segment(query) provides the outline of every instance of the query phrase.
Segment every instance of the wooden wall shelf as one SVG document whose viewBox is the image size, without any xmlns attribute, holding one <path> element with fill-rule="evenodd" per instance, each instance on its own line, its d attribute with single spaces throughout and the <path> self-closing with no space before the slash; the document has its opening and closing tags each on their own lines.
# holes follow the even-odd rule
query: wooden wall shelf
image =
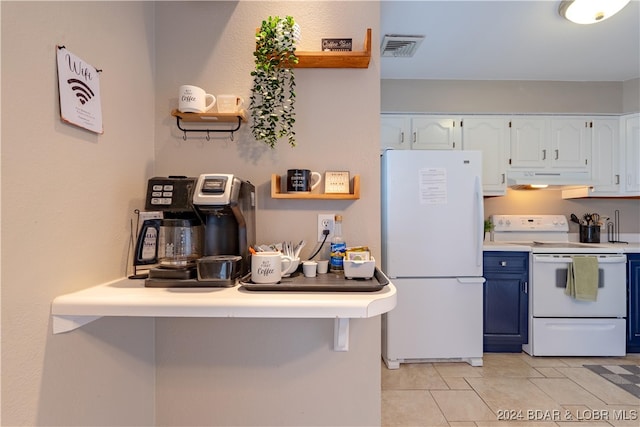
<svg viewBox="0 0 640 427">
<path fill-rule="evenodd" d="M 176 109 L 171 112 L 172 116 L 176 117 L 176 125 L 184 134 L 183 139 L 186 140 L 188 132 L 206 132 L 208 141 L 210 138 L 210 133 L 222 133 L 220 132 L 230 133 L 232 141 L 233 139 L 233 133 L 238 130 L 239 130 L 242 122 L 247 122 L 247 115 L 246 110 L 240 110 L 239 112 L 231 113 L 219 113 L 215 112 L 211 113 L 182 113 Z M 236 127 L 229 129 L 211 129 L 193 128 L 187 129 L 182 126 L 180 122 L 205 124 L 228 123 L 236 123 Z"/>
<path fill-rule="evenodd" d="M 324 193 L 320 194 L 314 193 L 305 193 L 301 194 L 289 193 L 281 193 L 281 176 L 277 174 L 272 174 L 271 181 L 271 197 L 275 199 L 285 199 L 326 200 L 356 200 L 360 198 L 360 175 L 354 175 L 352 181 L 352 193 Z"/>
<path fill-rule="evenodd" d="M 371 56 L 371 28 L 368 28 L 364 40 L 364 50 L 360 51 L 300 51 L 296 50 L 295 54 L 298 59 L 298 64 L 293 64 L 293 68 L 368 68 Z"/>
<path fill-rule="evenodd" d="M 295 51 L 299 61 L 293 68 L 368 68 L 371 56 L 371 29 L 368 27 L 364 41 L 364 51 L 350 51 L 346 52 L 328 51 L 309 52 L 303 51 Z"/>
<path fill-rule="evenodd" d="M 182 113 L 176 109 L 171 112 L 172 116 L 180 118 L 180 120 L 184 122 L 205 123 L 228 122 L 237 122 L 239 118 L 243 122 L 247 122 L 247 114 L 245 109 L 235 113 L 219 113 L 215 112 L 199 113 Z"/>
</svg>

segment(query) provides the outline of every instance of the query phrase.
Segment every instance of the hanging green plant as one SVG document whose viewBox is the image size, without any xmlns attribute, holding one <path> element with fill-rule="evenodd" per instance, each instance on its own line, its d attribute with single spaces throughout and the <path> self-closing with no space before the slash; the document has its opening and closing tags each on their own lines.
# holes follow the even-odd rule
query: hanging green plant
<svg viewBox="0 0 640 427">
<path fill-rule="evenodd" d="M 298 59 L 295 55 L 295 45 L 299 38 L 299 27 L 290 15 L 283 18 L 275 16 L 263 21 L 261 27 L 256 35 L 255 70 L 250 73 L 254 77 L 250 100 L 250 109 L 252 120 L 251 130 L 254 138 L 274 148 L 280 138 L 286 138 L 292 147 L 296 145 L 294 129 L 295 117 L 294 105 L 295 101 L 295 78 L 293 70 L 294 64 L 298 63 Z"/>
</svg>

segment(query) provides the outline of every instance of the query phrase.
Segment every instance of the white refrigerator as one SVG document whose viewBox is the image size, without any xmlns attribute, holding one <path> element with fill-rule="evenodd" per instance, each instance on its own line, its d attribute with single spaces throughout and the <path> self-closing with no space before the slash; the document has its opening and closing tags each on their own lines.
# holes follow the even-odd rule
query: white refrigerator
<svg viewBox="0 0 640 427">
<path fill-rule="evenodd" d="M 395 369 L 402 363 L 421 361 L 465 361 L 474 366 L 482 366 L 483 346 L 483 284 L 482 269 L 484 226 L 484 212 L 481 180 L 482 160 L 480 151 L 388 150 L 383 152 L 381 161 L 382 193 L 382 269 L 397 288 L 397 307 L 382 317 L 382 357 L 388 368 Z"/>
</svg>

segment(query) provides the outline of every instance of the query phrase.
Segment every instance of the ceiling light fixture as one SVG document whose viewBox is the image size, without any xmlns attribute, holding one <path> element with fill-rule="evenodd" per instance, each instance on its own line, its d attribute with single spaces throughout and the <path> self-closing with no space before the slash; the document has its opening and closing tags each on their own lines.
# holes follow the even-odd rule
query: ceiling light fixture
<svg viewBox="0 0 640 427">
<path fill-rule="evenodd" d="M 591 24 L 603 21 L 614 15 L 626 6 L 631 0 L 563 0 L 559 7 L 559 14 L 572 22 L 579 24 Z"/>
</svg>

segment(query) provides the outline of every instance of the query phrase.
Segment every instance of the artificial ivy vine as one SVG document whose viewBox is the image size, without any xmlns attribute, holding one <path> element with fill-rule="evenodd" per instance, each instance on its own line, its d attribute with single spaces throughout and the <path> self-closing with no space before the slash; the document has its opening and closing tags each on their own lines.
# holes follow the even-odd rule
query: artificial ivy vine
<svg viewBox="0 0 640 427">
<path fill-rule="evenodd" d="M 252 120 L 251 130 L 254 138 L 274 148 L 280 138 L 285 138 L 292 147 L 296 147 L 295 133 L 293 126 L 295 122 L 295 79 L 293 65 L 299 62 L 295 54 L 299 28 L 292 17 L 281 18 L 276 16 L 264 20 L 256 36 L 255 70 L 250 73 L 254 77 L 250 100 L 250 108 Z"/>
</svg>

